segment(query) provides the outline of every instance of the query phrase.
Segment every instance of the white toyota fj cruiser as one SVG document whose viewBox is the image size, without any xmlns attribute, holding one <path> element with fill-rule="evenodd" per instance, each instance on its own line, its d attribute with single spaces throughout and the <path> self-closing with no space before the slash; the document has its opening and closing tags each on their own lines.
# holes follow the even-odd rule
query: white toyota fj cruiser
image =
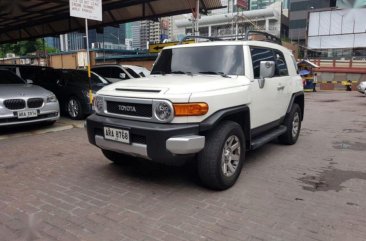
<svg viewBox="0 0 366 241">
<path fill-rule="evenodd" d="M 297 72 L 297 66 L 293 55 L 289 50 L 278 44 L 265 41 L 217 41 L 183 45 L 164 48 L 155 63 L 150 77 L 121 81 L 107 86 L 97 92 L 94 101 L 95 114 L 91 115 L 86 122 L 89 141 L 100 148 L 108 159 L 116 163 L 123 162 L 127 156 L 141 157 L 153 161 L 169 164 L 180 164 L 190 158 L 196 157 L 199 175 L 204 185 L 212 189 L 221 190 L 231 187 L 240 175 L 246 151 L 255 149 L 276 138 L 282 143 L 289 145 L 296 143 L 299 135 L 304 112 L 304 98 L 302 81 Z"/>
</svg>

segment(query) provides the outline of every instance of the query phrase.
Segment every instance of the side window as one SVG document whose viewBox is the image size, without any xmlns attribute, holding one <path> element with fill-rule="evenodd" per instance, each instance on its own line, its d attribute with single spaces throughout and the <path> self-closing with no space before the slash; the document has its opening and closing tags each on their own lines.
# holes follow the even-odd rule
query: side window
<svg viewBox="0 0 366 241">
<path fill-rule="evenodd" d="M 111 68 L 107 67 L 101 67 L 97 68 L 93 68 L 92 71 L 96 73 L 105 78 L 111 78 Z"/>
<path fill-rule="evenodd" d="M 276 65 L 275 76 L 287 76 L 289 75 L 288 71 L 288 67 L 287 66 L 286 61 L 282 52 L 278 50 L 274 50 L 275 57 L 276 61 Z"/>
<path fill-rule="evenodd" d="M 255 47 L 251 47 L 252 64 L 253 64 L 254 77 L 255 79 L 259 79 L 260 77 L 260 62 L 263 61 L 272 61 L 276 62 L 274 56 L 272 49 L 263 48 Z"/>
<path fill-rule="evenodd" d="M 133 70 L 129 68 L 125 68 L 125 69 L 132 77 L 136 78 L 140 78 L 142 76 L 139 75 Z"/>
<path fill-rule="evenodd" d="M 111 69 L 111 78 L 122 79 L 124 80 L 129 79 L 128 75 L 120 68 L 118 67 L 114 67 L 112 68 Z"/>
</svg>

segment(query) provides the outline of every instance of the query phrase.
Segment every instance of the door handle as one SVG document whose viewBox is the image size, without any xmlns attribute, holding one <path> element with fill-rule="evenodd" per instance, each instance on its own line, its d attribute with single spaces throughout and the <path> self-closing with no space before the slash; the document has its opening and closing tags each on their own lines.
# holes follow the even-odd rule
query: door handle
<svg viewBox="0 0 366 241">
<path fill-rule="evenodd" d="M 277 90 L 282 90 L 286 87 L 281 85 L 277 87 Z"/>
</svg>

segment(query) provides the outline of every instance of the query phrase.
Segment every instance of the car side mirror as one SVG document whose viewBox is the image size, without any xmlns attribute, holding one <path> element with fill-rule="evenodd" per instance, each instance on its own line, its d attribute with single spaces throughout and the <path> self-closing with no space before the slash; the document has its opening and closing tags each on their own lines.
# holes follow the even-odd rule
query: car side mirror
<svg viewBox="0 0 366 241">
<path fill-rule="evenodd" d="M 34 82 L 30 79 L 28 79 L 26 80 L 27 84 L 33 84 Z"/>
<path fill-rule="evenodd" d="M 56 84 L 59 86 L 63 86 L 64 85 L 64 81 L 59 79 L 56 81 Z"/>
<path fill-rule="evenodd" d="M 119 76 L 119 78 L 124 79 L 126 78 L 126 74 L 124 73 L 120 73 Z"/>
<path fill-rule="evenodd" d="M 275 62 L 273 61 L 261 61 L 260 64 L 260 72 L 259 87 L 262 88 L 264 87 L 265 81 L 266 78 L 270 78 L 274 76 L 275 70 Z"/>
</svg>

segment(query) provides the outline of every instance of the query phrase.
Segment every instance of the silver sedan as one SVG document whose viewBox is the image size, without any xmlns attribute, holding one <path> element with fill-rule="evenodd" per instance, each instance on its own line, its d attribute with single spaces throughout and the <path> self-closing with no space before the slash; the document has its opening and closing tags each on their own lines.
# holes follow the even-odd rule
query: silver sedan
<svg viewBox="0 0 366 241">
<path fill-rule="evenodd" d="M 0 126 L 6 126 L 23 124 L 41 122 L 47 122 L 51 124 L 58 120 L 60 116 L 59 102 L 53 93 L 38 86 L 26 83 L 25 81 L 13 73 L 7 70 L 0 70 Z"/>
</svg>

